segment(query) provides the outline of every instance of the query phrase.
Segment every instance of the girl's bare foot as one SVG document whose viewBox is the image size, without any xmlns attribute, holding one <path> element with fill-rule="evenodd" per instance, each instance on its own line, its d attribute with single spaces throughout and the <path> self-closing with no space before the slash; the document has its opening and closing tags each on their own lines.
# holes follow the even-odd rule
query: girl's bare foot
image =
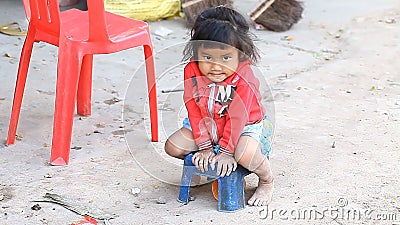
<svg viewBox="0 0 400 225">
<path fill-rule="evenodd" d="M 273 191 L 274 186 L 274 182 L 273 179 L 268 181 L 262 180 L 260 179 L 258 186 L 255 192 L 252 197 L 248 200 L 248 204 L 254 206 L 263 206 L 267 205 L 271 202 Z"/>
<path fill-rule="evenodd" d="M 239 142 L 235 151 L 235 157 L 238 163 L 249 170 L 257 175 L 259 179 L 259 183 L 257 188 L 252 197 L 248 200 L 248 204 L 254 206 L 262 206 L 266 205 L 270 203 L 272 199 L 273 190 L 274 186 L 274 178 L 268 157 L 262 153 L 260 143 L 256 140 L 251 137 L 246 136 L 242 136 L 239 141 Z"/>
</svg>

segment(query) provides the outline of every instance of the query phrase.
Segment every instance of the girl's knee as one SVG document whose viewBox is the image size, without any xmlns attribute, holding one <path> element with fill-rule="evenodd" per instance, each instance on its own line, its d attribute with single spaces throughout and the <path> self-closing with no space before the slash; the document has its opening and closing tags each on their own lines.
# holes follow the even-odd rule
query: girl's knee
<svg viewBox="0 0 400 225">
<path fill-rule="evenodd" d="M 252 138 L 248 136 L 242 136 L 239 140 L 235 150 L 235 158 L 240 164 L 240 162 L 246 164 L 246 163 L 250 163 L 252 158 L 256 155 L 259 148 L 259 143 L 255 140 Z"/>
<path fill-rule="evenodd" d="M 170 153 L 172 150 L 172 145 L 170 140 L 168 139 L 167 139 L 164 145 L 164 149 L 167 154 L 170 155 Z"/>
<path fill-rule="evenodd" d="M 258 167 L 267 157 L 263 154 L 261 150 L 261 146 L 259 142 L 251 137 L 241 137 L 237 146 L 237 148 L 235 151 L 235 158 L 238 163 L 239 164 L 251 171 L 252 171 Z"/>
<path fill-rule="evenodd" d="M 165 141 L 164 149 L 167 154 L 173 157 L 182 159 L 191 152 L 197 149 L 193 148 L 191 143 L 183 143 L 176 140 L 176 138 L 170 138 L 172 137 L 168 138 L 166 142 Z"/>
</svg>

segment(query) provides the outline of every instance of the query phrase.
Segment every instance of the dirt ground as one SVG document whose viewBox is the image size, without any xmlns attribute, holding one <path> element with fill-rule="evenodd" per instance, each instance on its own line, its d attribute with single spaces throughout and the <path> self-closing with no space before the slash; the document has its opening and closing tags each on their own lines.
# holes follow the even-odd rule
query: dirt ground
<svg viewBox="0 0 400 225">
<path fill-rule="evenodd" d="M 5 146 L 19 56 L 24 38 L 0 34 L 0 139 L 0 225 L 39 224 L 69 224 L 81 220 L 82 216 L 54 203 L 32 201 L 41 200 L 46 192 L 70 197 L 78 202 L 118 215 L 108 224 L 353 224 L 400 224 L 400 120 L 400 62 L 400 4 L 397 0 L 366 1 L 349 1 L 305 0 L 303 19 L 288 31 L 280 33 L 252 29 L 263 58 L 256 68 L 261 78 L 266 104 L 275 121 L 275 131 L 271 164 L 276 177 L 276 185 L 272 203 L 266 207 L 249 207 L 233 213 L 217 212 L 217 202 L 213 199 L 210 183 L 192 189 L 194 201 L 182 206 L 177 200 L 182 163 L 164 155 L 162 148 L 167 136 L 180 127 L 180 123 L 185 114 L 182 101 L 182 77 L 181 52 L 188 35 L 183 19 L 167 20 L 150 23 L 156 55 L 157 84 L 159 111 L 160 143 L 151 143 L 150 138 L 142 49 L 138 48 L 108 55 L 95 56 L 93 84 L 93 114 L 89 117 L 75 116 L 69 166 L 49 166 L 54 103 L 57 48 L 43 43 L 35 43 L 18 130 L 21 139 L 11 146 Z M 0 5 L 0 25 L 16 21 L 26 28 L 21 2 L 16 0 L 1 0 Z M 235 7 L 245 14 L 258 4 L 255 0 L 235 1 Z M 257 178 L 250 174 L 246 179 L 246 198 L 250 197 L 257 184 Z"/>
</svg>

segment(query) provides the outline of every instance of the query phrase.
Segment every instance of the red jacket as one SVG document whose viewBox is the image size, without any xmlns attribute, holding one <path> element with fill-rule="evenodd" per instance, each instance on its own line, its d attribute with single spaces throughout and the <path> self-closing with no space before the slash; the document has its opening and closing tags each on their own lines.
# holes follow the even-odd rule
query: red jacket
<svg viewBox="0 0 400 225">
<path fill-rule="evenodd" d="M 239 63 L 237 71 L 222 82 L 214 83 L 201 73 L 196 62 L 192 61 L 185 66 L 184 73 L 184 100 L 195 140 L 200 150 L 204 150 L 218 144 L 222 153 L 233 154 L 241 134 L 245 125 L 253 124 L 261 121 L 265 114 L 265 109 L 261 102 L 261 95 L 259 91 L 260 83 L 253 73 L 249 61 Z"/>
</svg>

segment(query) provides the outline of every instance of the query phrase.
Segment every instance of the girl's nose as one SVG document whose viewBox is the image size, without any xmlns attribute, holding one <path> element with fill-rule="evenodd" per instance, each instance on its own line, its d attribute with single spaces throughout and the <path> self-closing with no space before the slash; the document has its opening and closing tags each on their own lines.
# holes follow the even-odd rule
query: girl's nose
<svg viewBox="0 0 400 225">
<path fill-rule="evenodd" d="M 217 71 L 222 70 L 222 66 L 218 63 L 214 63 L 213 62 L 212 67 L 211 69 L 215 71 Z"/>
</svg>

